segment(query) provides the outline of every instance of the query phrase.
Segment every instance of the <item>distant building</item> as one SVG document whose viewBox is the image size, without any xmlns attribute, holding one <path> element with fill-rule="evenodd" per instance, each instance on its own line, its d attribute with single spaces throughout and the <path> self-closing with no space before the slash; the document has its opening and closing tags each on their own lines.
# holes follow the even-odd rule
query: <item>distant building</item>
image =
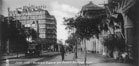
<svg viewBox="0 0 139 66">
<path fill-rule="evenodd" d="M 80 15 L 85 18 L 99 18 L 101 16 L 106 15 L 105 10 L 105 8 L 104 7 L 100 7 L 95 4 L 91 1 L 89 3 L 83 6 L 80 12 Z M 94 36 L 88 40 L 86 40 L 86 43 L 87 51 L 96 52 L 102 54 L 106 54 L 103 52 L 106 52 L 106 50 L 102 43 L 103 36 L 105 36 L 105 32 L 102 31 L 101 38 L 97 39 L 99 38 L 96 38 L 96 36 Z M 81 43 L 81 46 L 84 50 L 85 46 L 83 40 Z"/>
<path fill-rule="evenodd" d="M 57 34 L 56 36 L 57 31 L 55 30 L 57 29 L 56 24 L 57 24 L 56 21 L 55 17 L 49 14 L 47 10 L 45 10 L 42 8 L 35 6 L 31 5 L 33 6 L 23 6 L 22 8 L 18 8 L 14 11 L 10 11 L 10 14 L 9 15 L 15 18 L 15 19 L 20 21 L 25 27 L 29 27 L 34 29 L 38 34 L 38 38 L 40 38 L 42 42 L 44 48 L 48 47 L 47 46 L 47 45 L 51 45 L 56 44 L 57 38 L 56 40 Z"/>
<path fill-rule="evenodd" d="M 108 24 L 107 28 L 108 26 L 108 31 L 102 30 L 100 34 L 99 33 L 99 38 L 98 38 L 95 36 L 94 36 L 88 40 L 86 40 L 86 46 L 88 51 L 91 51 L 96 52 L 101 54 L 106 55 L 109 53 L 108 47 L 104 46 L 104 42 L 106 38 L 107 40 L 110 36 L 114 35 L 118 37 L 119 38 L 124 38 L 123 33 L 122 35 L 123 31 L 123 26 L 122 22 L 116 22 L 118 23 L 114 22 L 113 25 L 115 27 L 110 27 Z M 108 15 L 109 11 L 107 14 L 107 9 L 103 7 L 100 7 L 91 2 L 89 2 L 89 3 L 83 6 L 80 12 L 81 16 L 85 18 L 92 18 L 96 19 L 101 17 L 102 16 L 106 18 L 110 17 L 108 16 L 109 14 Z M 82 41 L 81 45 L 84 49 L 84 44 Z M 118 15 L 118 16 L 120 19 L 122 18 Z M 114 48 L 115 51 L 117 48 Z M 111 20 L 107 21 L 110 22 L 110 21 Z"/>
<path fill-rule="evenodd" d="M 89 3 L 83 6 L 80 13 L 82 17 L 91 18 L 95 18 L 102 15 L 105 15 L 105 8 L 104 7 L 100 7 L 95 4 L 91 1 Z"/>
</svg>

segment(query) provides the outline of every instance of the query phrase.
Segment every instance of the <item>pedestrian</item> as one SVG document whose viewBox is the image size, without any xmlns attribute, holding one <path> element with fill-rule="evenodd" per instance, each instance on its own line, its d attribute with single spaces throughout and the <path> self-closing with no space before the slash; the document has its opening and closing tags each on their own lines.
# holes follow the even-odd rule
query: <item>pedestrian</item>
<svg viewBox="0 0 139 66">
<path fill-rule="evenodd" d="M 61 57 L 62 57 L 62 61 L 64 61 L 65 50 L 63 44 L 60 49 Z"/>
</svg>

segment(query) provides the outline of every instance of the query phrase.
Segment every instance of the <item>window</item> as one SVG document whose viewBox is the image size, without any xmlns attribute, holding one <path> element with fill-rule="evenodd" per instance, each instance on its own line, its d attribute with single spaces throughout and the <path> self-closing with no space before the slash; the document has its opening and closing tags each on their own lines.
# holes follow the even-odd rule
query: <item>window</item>
<svg viewBox="0 0 139 66">
<path fill-rule="evenodd" d="M 38 20 L 38 23 L 41 24 L 46 24 L 46 20 Z"/>
<path fill-rule="evenodd" d="M 46 38 L 46 34 L 40 34 L 39 37 L 42 38 Z"/>
<path fill-rule="evenodd" d="M 39 29 L 39 33 L 45 33 L 46 31 L 46 29 Z"/>
<path fill-rule="evenodd" d="M 46 28 L 46 25 L 44 24 L 40 25 L 39 24 L 39 28 Z"/>
</svg>

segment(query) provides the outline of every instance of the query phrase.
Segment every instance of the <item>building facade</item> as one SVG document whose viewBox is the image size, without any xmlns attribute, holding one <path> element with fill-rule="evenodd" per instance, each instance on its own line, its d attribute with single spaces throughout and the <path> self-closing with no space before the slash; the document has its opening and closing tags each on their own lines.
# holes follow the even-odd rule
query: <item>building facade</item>
<svg viewBox="0 0 139 66">
<path fill-rule="evenodd" d="M 138 17 L 139 13 L 139 9 L 138 7 L 139 5 L 139 1 L 137 0 L 108 0 L 108 4 L 109 8 L 113 15 L 110 15 L 113 17 L 117 19 L 119 19 L 119 17 L 114 17 L 114 15 L 119 15 L 119 14 L 121 15 L 123 19 L 122 18 L 124 25 L 124 30 L 125 42 L 128 46 L 127 51 L 128 53 L 132 53 L 131 54 L 134 59 L 133 61 L 136 65 L 134 66 L 138 66 L 138 51 L 139 53 L 138 49 L 139 43 L 138 38 L 139 40 L 139 33 L 138 35 L 139 31 L 138 28 L 139 22 L 139 18 L 138 20 L 139 16 Z"/>
<path fill-rule="evenodd" d="M 41 42 L 42 45 L 43 43 L 43 46 L 46 50 L 47 45 L 51 45 L 56 44 L 57 39 L 55 38 L 57 37 L 56 32 L 57 34 L 56 27 L 57 29 L 56 25 L 56 21 L 55 17 L 49 14 L 47 10 L 45 10 L 42 8 L 35 6 L 31 5 L 33 6 L 24 6 L 20 8 L 17 8 L 17 9 L 13 11 L 9 11 L 9 16 L 11 16 L 15 18 L 15 19 L 20 21 L 24 26 L 24 27 L 28 27 L 32 28 L 38 33 L 38 37 Z"/>
</svg>

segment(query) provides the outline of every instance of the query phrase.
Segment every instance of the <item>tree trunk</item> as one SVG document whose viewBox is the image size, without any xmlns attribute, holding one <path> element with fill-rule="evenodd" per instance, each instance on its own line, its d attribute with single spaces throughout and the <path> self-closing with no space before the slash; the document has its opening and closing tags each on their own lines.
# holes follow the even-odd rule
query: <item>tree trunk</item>
<svg viewBox="0 0 139 66">
<path fill-rule="evenodd" d="M 84 62 L 86 66 L 87 56 L 87 52 L 86 45 L 86 41 L 87 40 L 83 39 L 85 46 L 85 59 Z"/>
<path fill-rule="evenodd" d="M 19 54 L 18 50 L 17 53 L 17 59 L 19 55 Z"/>
<path fill-rule="evenodd" d="M 77 40 L 76 43 L 76 48 L 75 57 L 77 60 Z"/>
<path fill-rule="evenodd" d="M 9 38 L 7 41 L 6 52 L 8 55 L 9 53 Z"/>
</svg>

